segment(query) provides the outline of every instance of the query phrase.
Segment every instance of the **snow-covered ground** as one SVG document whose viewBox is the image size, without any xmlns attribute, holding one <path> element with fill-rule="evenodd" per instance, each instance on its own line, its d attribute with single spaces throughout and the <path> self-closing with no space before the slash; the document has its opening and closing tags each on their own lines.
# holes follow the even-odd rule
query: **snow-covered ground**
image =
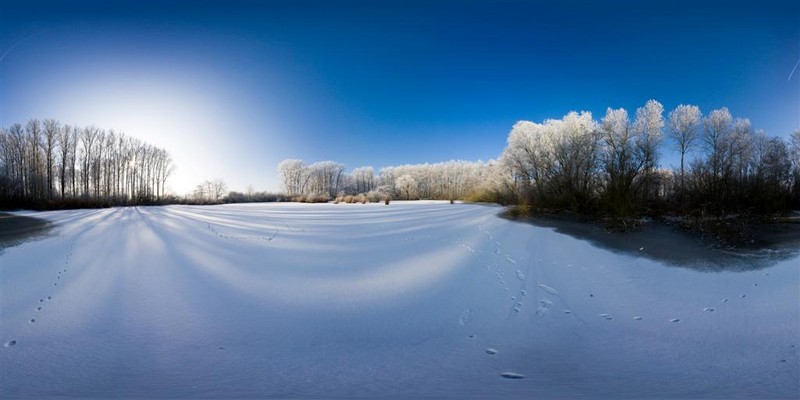
<svg viewBox="0 0 800 400">
<path fill-rule="evenodd" d="M 50 237 L 7 249 L 0 256 L 0 341 L 0 398 L 45 396 L 202 397 L 382 397 L 643 397 L 797 398 L 800 394 L 800 259 L 783 260 L 770 268 L 746 272 L 701 272 L 607 251 L 549 229 L 501 219 L 499 207 L 433 202 L 393 202 L 389 205 L 259 204 L 200 207 L 178 206 L 47 212 L 35 214 L 57 224 Z"/>
</svg>

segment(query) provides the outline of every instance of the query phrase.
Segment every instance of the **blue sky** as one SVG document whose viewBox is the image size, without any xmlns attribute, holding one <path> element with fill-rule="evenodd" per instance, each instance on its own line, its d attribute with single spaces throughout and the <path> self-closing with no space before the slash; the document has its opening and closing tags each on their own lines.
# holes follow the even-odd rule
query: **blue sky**
<svg viewBox="0 0 800 400">
<path fill-rule="evenodd" d="M 800 127 L 800 70 L 789 81 L 788 76 L 800 58 L 800 4 L 787 1 L 732 2 L 490 1 L 300 1 L 280 2 L 256 1 L 1 2 L 0 9 L 0 87 L 2 126 L 32 118 L 54 117 L 66 123 L 114 128 L 170 150 L 178 166 L 172 186 L 179 194 L 205 179 L 224 178 L 232 189 L 279 190 L 276 164 L 284 158 L 300 158 L 310 162 L 334 158 L 350 167 L 445 161 L 450 159 L 485 160 L 498 156 L 515 121 L 557 118 L 572 110 L 588 110 L 599 119 L 608 106 L 634 109 L 653 97 L 670 110 L 680 103 L 698 104 L 704 113 L 723 106 L 772 135 L 785 136 Z M 664 165 L 674 159 L 665 153 Z"/>
</svg>

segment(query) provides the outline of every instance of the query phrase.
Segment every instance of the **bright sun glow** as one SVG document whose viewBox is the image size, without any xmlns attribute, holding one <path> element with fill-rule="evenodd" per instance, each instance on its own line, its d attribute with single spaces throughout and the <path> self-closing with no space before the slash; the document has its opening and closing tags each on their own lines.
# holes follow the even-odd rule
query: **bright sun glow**
<svg viewBox="0 0 800 400">
<path fill-rule="evenodd" d="M 104 79 L 87 80 L 83 82 L 70 82 L 68 86 L 58 92 L 53 109 L 62 110 L 62 121 L 83 125 L 91 124 L 135 137 L 169 151 L 178 167 L 169 182 L 169 189 L 178 194 L 186 193 L 202 180 L 215 177 L 219 173 L 213 162 L 219 153 L 230 151 L 231 144 L 225 142 L 219 133 L 224 132 L 225 116 L 219 112 L 221 106 L 215 103 L 213 88 L 203 87 L 197 82 L 191 82 L 174 77 L 170 79 L 158 78 L 122 79 L 112 77 Z"/>
</svg>

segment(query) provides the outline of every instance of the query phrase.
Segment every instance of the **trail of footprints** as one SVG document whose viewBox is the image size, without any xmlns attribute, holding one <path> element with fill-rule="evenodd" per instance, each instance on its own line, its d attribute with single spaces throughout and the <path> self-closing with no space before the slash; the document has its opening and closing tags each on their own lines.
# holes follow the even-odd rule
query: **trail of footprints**
<svg viewBox="0 0 800 400">
<path fill-rule="evenodd" d="M 206 223 L 208 230 L 215 235 L 221 238 L 227 239 L 240 240 L 272 241 L 277 237 L 279 230 L 277 226 L 272 226 L 276 229 L 271 236 L 247 235 L 229 235 L 221 232 L 213 227 L 211 223 Z"/>
<path fill-rule="evenodd" d="M 57 286 L 63 276 L 68 272 L 77 239 L 76 237 L 70 244 L 65 255 L 63 267 L 57 271 L 56 279 L 53 283 L 53 286 Z M 49 295 L 39 299 L 35 309 L 36 313 L 41 313 L 46 303 L 53 300 L 52 296 Z M 17 340 L 10 340 L 4 344 L 4 347 L 10 347 L 14 346 L 18 343 Z M 27 322 L 34 325 L 37 321 L 36 317 L 31 317 Z"/>
<path fill-rule="evenodd" d="M 500 257 L 504 257 L 506 262 L 512 267 L 517 265 L 517 261 L 509 255 L 501 255 L 500 243 L 494 240 L 493 236 L 479 225 L 478 229 L 487 234 L 487 238 L 494 247 L 493 256 L 495 265 L 485 264 L 486 271 L 491 271 L 494 267 L 496 280 L 503 286 L 505 291 L 509 291 L 503 270 L 500 266 Z M 538 317 L 543 317 L 549 314 L 554 305 L 552 298 L 543 298 L 539 300 L 539 305 L 534 312 Z M 522 300 L 526 295 L 525 289 L 521 289 L 517 295 L 510 295 L 510 300 L 514 303 L 512 309 L 514 313 L 519 313 L 523 304 Z M 554 288 L 545 284 L 538 284 L 545 297 L 550 296 L 557 297 L 560 293 Z M 514 372 L 502 372 L 500 376 L 507 379 L 524 379 L 524 375 Z M 474 312 L 471 308 L 463 312 L 459 319 L 459 325 L 465 326 L 469 316 Z M 525 281 L 527 276 L 518 268 L 515 272 L 517 280 Z M 487 355 L 494 356 L 498 354 L 498 350 L 489 346 L 484 351 Z M 600 313 L 599 317 L 607 321 L 614 321 L 614 316 L 607 313 Z M 702 309 L 703 312 L 716 312 L 715 307 L 707 306 Z M 636 315 L 631 318 L 636 321 L 641 321 L 645 318 L 640 315 Z M 563 314 L 567 316 L 573 315 L 572 310 L 564 309 Z M 670 318 L 669 323 L 680 323 L 680 318 Z M 477 251 L 466 245 L 463 245 L 473 254 Z M 720 303 L 729 303 L 729 298 L 722 298 Z M 739 296 L 742 300 L 747 298 L 746 293 Z M 537 259 L 536 261 L 542 263 L 544 259 Z M 752 287 L 759 287 L 757 281 Z M 594 294 L 590 292 L 589 297 L 594 298 Z M 558 265 L 557 261 L 553 261 L 552 265 Z M 468 338 L 476 338 L 473 333 Z M 566 264 L 565 267 L 572 267 L 572 264 Z M 784 358 L 779 362 L 787 362 Z M 765 277 L 770 275 L 766 272 Z"/>
</svg>

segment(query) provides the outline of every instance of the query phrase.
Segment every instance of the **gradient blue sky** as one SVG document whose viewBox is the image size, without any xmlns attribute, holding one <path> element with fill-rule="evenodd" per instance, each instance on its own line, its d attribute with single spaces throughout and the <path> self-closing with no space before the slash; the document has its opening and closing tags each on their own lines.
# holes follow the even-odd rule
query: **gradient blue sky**
<svg viewBox="0 0 800 400">
<path fill-rule="evenodd" d="M 557 118 L 572 110 L 588 110 L 600 119 L 608 106 L 634 109 L 653 97 L 670 110 L 680 103 L 698 104 L 704 113 L 723 106 L 773 135 L 785 136 L 800 127 L 800 70 L 789 80 L 789 74 L 800 59 L 800 1 L 719 2 L 699 1 L 632 2 L 590 1 L 218 1 L 3 1 L 0 7 L 0 87 L 2 127 L 31 118 L 56 118 L 65 123 L 113 128 L 170 150 L 178 166 L 171 187 L 182 194 L 204 179 L 224 178 L 232 189 L 279 190 L 276 164 L 284 158 L 300 158 L 310 162 L 331 159 L 345 163 L 349 169 L 364 165 L 382 166 L 458 159 L 477 160 L 497 157 L 504 147 L 509 130 L 516 121 Z M 675 158 L 665 155 L 666 167 Z"/>
</svg>

